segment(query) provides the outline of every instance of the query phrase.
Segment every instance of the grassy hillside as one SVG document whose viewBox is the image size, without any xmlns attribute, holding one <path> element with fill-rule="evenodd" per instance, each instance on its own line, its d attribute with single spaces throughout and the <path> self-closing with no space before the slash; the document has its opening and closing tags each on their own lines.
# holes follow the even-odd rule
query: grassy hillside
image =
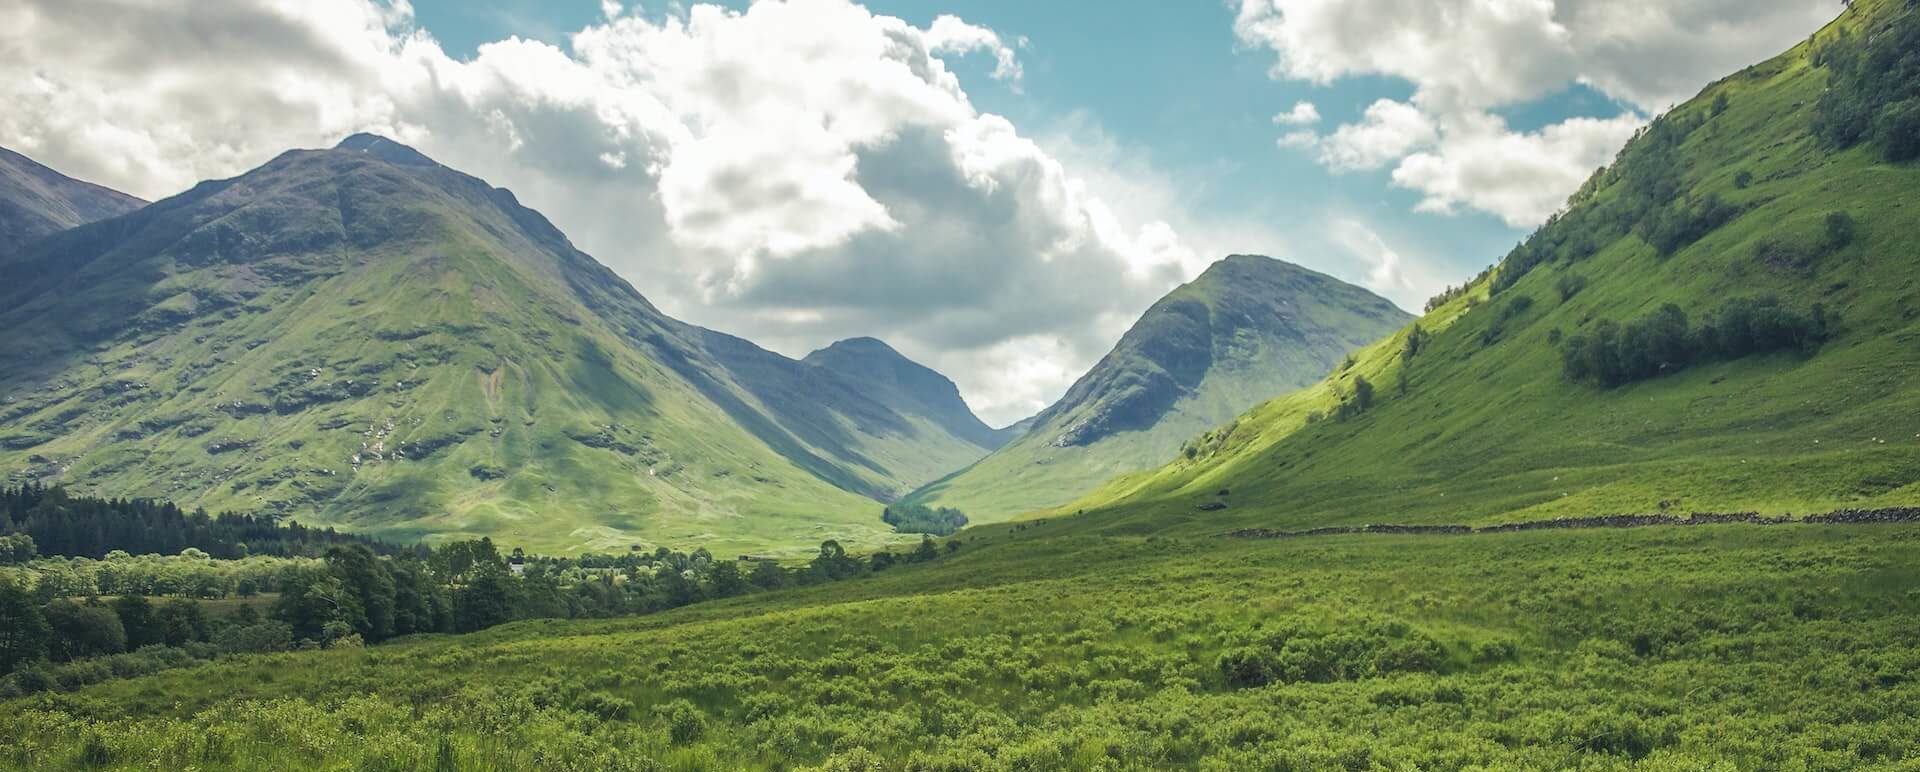
<svg viewBox="0 0 1920 772">
<path fill-rule="evenodd" d="M 987 449 L 948 432 L 939 420 L 870 398 L 859 382 L 663 316 L 625 282 L 572 247 L 546 220 L 499 190 L 388 141 L 361 135 L 330 151 L 293 151 L 240 178 L 207 183 L 142 210 L 43 239 L 3 269 L 0 362 L 0 466 L 15 480 L 34 479 L 106 495 L 167 497 L 184 505 L 284 514 L 396 539 L 491 536 L 506 543 L 547 551 L 705 545 L 717 554 L 809 548 L 827 537 L 874 545 L 894 538 L 880 519 L 880 502 L 984 455 Z"/>
<path fill-rule="evenodd" d="M 1417 321 L 1423 344 L 1406 357 L 1412 326 L 1364 350 L 1352 370 L 1256 409 L 1194 441 L 1189 455 L 1163 469 L 1118 480 L 1065 509 L 1103 510 L 1098 523 L 1127 530 L 1183 523 L 1199 531 L 1251 525 L 1290 527 L 1336 523 L 1492 521 L 1666 509 L 1782 513 L 1920 502 L 1920 222 L 1920 166 L 1893 162 L 1879 141 L 1843 148 L 1815 134 L 1828 86 L 1846 82 L 1825 65 L 1874 41 L 1914 40 L 1915 12 L 1899 2 L 1859 2 L 1814 40 L 1718 82 L 1659 120 L 1575 197 L 1573 205 L 1491 271 Z M 1782 317 L 1825 317 L 1825 342 L 1728 356 L 1724 336 L 1693 340 L 1661 335 L 1662 306 L 1675 305 L 1690 331 L 1721 323 L 1725 310 L 1777 297 Z M 1572 377 L 1564 353 L 1603 337 L 1634 360 L 1606 366 L 1615 377 Z M 1373 407 L 1342 421 L 1334 415 L 1358 376 L 1376 387 Z M 1224 511 L 1198 512 L 1206 501 L 1226 504 Z M 1667 352 L 1664 340 L 1692 346 Z"/>
<path fill-rule="evenodd" d="M 0 713 L 0 763 L 22 768 L 741 769 L 917 770 L 1002 769 L 1892 769 L 1920 754 L 1913 628 L 1920 623 L 1920 531 L 1911 526 L 1732 526 L 1433 537 L 1352 536 L 1284 541 L 1094 538 L 1062 520 L 1016 533 L 1002 525 L 941 560 L 852 581 L 706 604 L 648 618 L 594 622 L 526 621 L 476 635 L 422 639 L 382 647 L 256 656 L 11 702 Z"/>
<path fill-rule="evenodd" d="M 140 199 L 100 186 L 67 177 L 16 152 L 0 147 L 0 259 L 13 254 L 30 241 L 82 224 L 129 212 L 146 203 Z"/>
<path fill-rule="evenodd" d="M 1067 502 L 1115 475 L 1154 467 L 1172 460 L 1185 440 L 1275 395 L 1313 383 L 1342 361 L 1347 353 L 1390 332 L 1409 317 L 1385 299 L 1336 279 L 1269 258 L 1236 254 L 1217 263 L 1192 282 L 1175 289 L 1149 309 L 1108 354 L 1057 402 L 1022 426 L 1018 438 L 976 464 L 912 494 L 912 502 L 963 509 L 975 522 L 990 522 Z"/>
</svg>

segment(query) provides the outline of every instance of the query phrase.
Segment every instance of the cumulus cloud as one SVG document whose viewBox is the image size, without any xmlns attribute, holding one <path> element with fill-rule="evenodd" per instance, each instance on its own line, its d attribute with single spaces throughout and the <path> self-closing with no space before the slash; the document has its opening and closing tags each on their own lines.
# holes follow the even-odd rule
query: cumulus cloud
<svg viewBox="0 0 1920 772">
<path fill-rule="evenodd" d="M 1009 88 L 1022 78 L 1017 41 L 950 15 L 921 28 L 844 0 L 761 0 L 741 12 L 707 4 L 646 16 L 612 1 L 601 3 L 602 19 L 559 46 L 515 38 L 480 45 L 472 58 L 455 59 L 414 22 L 405 2 L 368 0 L 32 0 L 0 7 L 0 141 L 63 170 L 153 198 L 180 191 L 197 180 L 239 173 L 290 147 L 325 146 L 356 130 L 387 132 L 448 164 L 511 188 L 675 315 L 735 332 L 796 355 L 837 337 L 872 333 L 954 375 L 969 400 L 989 421 L 1010 422 L 1045 405 L 1110 346 L 1129 320 L 1206 261 L 1165 220 L 1116 212 L 1085 180 L 1122 176 L 1108 169 L 1070 169 L 1003 117 L 977 111 L 946 61 L 963 55 L 992 57 L 992 79 Z"/>
<path fill-rule="evenodd" d="M 1475 113 L 1451 130 L 1437 147 L 1405 156 L 1392 173 L 1393 184 L 1424 193 L 1420 211 L 1452 214 L 1462 205 L 1497 215 L 1511 227 L 1524 229 L 1539 224 L 1561 207 L 1569 193 L 1579 187 L 1595 169 L 1607 163 L 1643 121 L 1633 113 L 1610 119 L 1575 118 L 1549 126 L 1538 132 L 1513 132 L 1499 118 Z"/>
<path fill-rule="evenodd" d="M 1447 212 L 1462 206 L 1488 211 L 1517 226 L 1537 224 L 1575 187 L 1598 164 L 1630 134 L 1632 125 L 1694 93 L 1709 81 L 1788 47 L 1831 18 L 1838 6 L 1794 0 L 1240 0 L 1234 28 L 1242 43 L 1274 51 L 1273 77 L 1325 84 L 1350 76 L 1390 76 L 1412 83 L 1416 93 L 1395 117 L 1397 132 L 1370 108 L 1362 120 L 1322 137 L 1295 131 L 1282 136 L 1282 147 L 1318 148 L 1320 161 L 1337 170 L 1375 169 L 1394 164 L 1393 183 L 1423 193 L 1423 210 Z M 1562 92 L 1578 83 L 1592 88 L 1627 108 L 1610 120 L 1573 119 L 1530 133 L 1512 133 L 1493 113 L 1497 108 L 1528 103 Z M 1435 132 L 1409 142 L 1411 128 L 1422 124 L 1405 111 L 1416 111 Z M 1528 170 L 1540 174 L 1526 191 Z"/>
<path fill-rule="evenodd" d="M 1272 120 L 1276 125 L 1291 126 L 1306 126 L 1316 124 L 1321 121 L 1321 115 L 1313 102 L 1301 101 L 1296 103 L 1292 109 L 1287 112 L 1276 114 Z"/>
<path fill-rule="evenodd" d="M 1342 126 L 1318 142 L 1321 162 L 1334 169 L 1344 171 L 1377 169 L 1404 156 L 1413 149 L 1429 146 L 1439 139 L 1438 129 L 1427 115 L 1412 105 L 1382 98 L 1369 106 L 1360 122 Z"/>
</svg>

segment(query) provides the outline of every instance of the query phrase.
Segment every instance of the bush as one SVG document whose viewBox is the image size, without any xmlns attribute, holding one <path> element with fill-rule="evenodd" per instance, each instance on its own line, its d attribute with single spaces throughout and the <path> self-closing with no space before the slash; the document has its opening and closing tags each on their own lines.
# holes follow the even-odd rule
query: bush
<svg viewBox="0 0 1920 772">
<path fill-rule="evenodd" d="M 631 701 L 600 692 L 593 692 L 583 695 L 576 705 L 576 709 L 595 716 L 606 721 L 622 721 L 630 717 L 635 707 Z"/>
<path fill-rule="evenodd" d="M 1836 250 L 1846 247 L 1854 241 L 1856 234 L 1856 223 L 1847 213 L 1837 211 L 1827 214 L 1825 221 L 1827 247 L 1831 250 Z"/>
<path fill-rule="evenodd" d="M 1886 160 L 1898 163 L 1920 158 L 1920 98 L 1910 98 L 1886 108 L 1875 122 L 1875 134 L 1876 140 Z"/>
<path fill-rule="evenodd" d="M 664 724 L 673 743 L 677 745 L 683 745 L 696 741 L 707 732 L 707 720 L 704 714 L 690 702 L 684 698 L 653 707 L 652 713 L 656 721 Z"/>
<path fill-rule="evenodd" d="M 1562 301 L 1569 300 L 1583 290 L 1587 283 L 1586 277 L 1570 272 L 1560 276 L 1556 283 L 1556 288 Z"/>
<path fill-rule="evenodd" d="M 1247 688 L 1265 685 L 1275 680 L 1276 668 L 1273 651 L 1258 647 L 1242 647 L 1222 653 L 1216 660 L 1216 666 L 1229 686 L 1237 688 Z"/>
<path fill-rule="evenodd" d="M 1745 170 L 1741 170 L 1734 175 L 1733 182 L 1737 189 L 1744 189 L 1749 188 L 1753 180 L 1753 174 L 1749 171 Z"/>
</svg>

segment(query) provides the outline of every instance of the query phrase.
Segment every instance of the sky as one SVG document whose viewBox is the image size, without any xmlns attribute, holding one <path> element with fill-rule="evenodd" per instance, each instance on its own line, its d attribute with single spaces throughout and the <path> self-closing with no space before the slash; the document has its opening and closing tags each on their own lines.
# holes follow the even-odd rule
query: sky
<svg viewBox="0 0 1920 772">
<path fill-rule="evenodd" d="M 257 166 L 287 148 L 328 146 L 354 131 L 378 131 L 515 192 L 669 313 L 797 357 L 842 337 L 875 336 L 952 378 L 983 419 L 1001 426 L 1043 409 L 1093 364 L 1153 300 L 1229 253 L 1266 253 L 1366 287 L 1409 309 L 1492 263 L 1552 213 L 1647 120 L 1718 78 L 1787 48 L 1835 16 L 1841 4 L 1798 0 L 866 0 L 776 0 L 639 4 L 584 0 L 0 0 L 0 143 L 69 174 L 154 199 Z"/>
</svg>

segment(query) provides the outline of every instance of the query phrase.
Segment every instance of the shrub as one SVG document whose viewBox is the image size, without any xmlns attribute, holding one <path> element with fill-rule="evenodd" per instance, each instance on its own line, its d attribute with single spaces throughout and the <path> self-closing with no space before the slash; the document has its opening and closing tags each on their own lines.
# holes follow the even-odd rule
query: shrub
<svg viewBox="0 0 1920 772">
<path fill-rule="evenodd" d="M 673 743 L 680 745 L 691 743 L 704 736 L 707 730 L 707 720 L 704 714 L 690 702 L 684 699 L 680 699 L 656 706 L 651 710 L 655 720 L 664 724 Z"/>
<path fill-rule="evenodd" d="M 1744 189 L 1749 188 L 1753 180 L 1753 174 L 1747 170 L 1741 170 L 1734 175 L 1733 182 L 1737 189 Z"/>
<path fill-rule="evenodd" d="M 1275 681 L 1276 669 L 1273 651 L 1259 647 L 1242 647 L 1225 652 L 1216 659 L 1216 666 L 1229 686 L 1239 688 L 1258 687 Z"/>
<path fill-rule="evenodd" d="M 600 692 L 591 692 L 582 696 L 576 705 L 576 709 L 607 721 L 620 721 L 629 718 L 635 707 L 631 701 Z"/>
<path fill-rule="evenodd" d="M 1885 158 L 1896 163 L 1920 158 L 1920 98 L 1909 98 L 1886 108 L 1875 122 L 1875 136 Z"/>
<path fill-rule="evenodd" d="M 1562 301 L 1569 300 L 1586 287 L 1587 281 L 1584 276 L 1570 272 L 1560 276 L 1556 283 L 1556 288 Z"/>
<path fill-rule="evenodd" d="M 1856 224 L 1852 217 L 1844 212 L 1836 211 L 1828 214 L 1825 219 L 1826 243 L 1829 250 L 1838 250 L 1851 244 L 1856 237 Z"/>
</svg>

